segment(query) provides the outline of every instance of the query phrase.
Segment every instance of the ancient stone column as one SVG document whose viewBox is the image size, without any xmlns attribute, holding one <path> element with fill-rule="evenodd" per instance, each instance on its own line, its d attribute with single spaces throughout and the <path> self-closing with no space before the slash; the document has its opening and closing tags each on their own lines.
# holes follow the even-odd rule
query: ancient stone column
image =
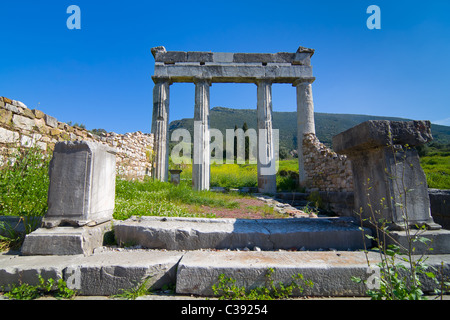
<svg viewBox="0 0 450 320">
<path fill-rule="evenodd" d="M 306 134 L 311 133 L 315 134 L 314 110 L 314 106 L 312 90 L 312 84 L 316 78 L 305 78 L 296 80 L 292 85 L 296 87 L 297 93 L 297 134 L 298 152 L 299 174 L 299 184 L 303 186 L 306 182 L 306 175 L 304 167 L 303 142 L 303 136 Z"/>
<path fill-rule="evenodd" d="M 262 193 L 276 193 L 276 180 L 275 159 L 273 135 L 272 124 L 272 85 L 270 81 L 266 80 L 259 80 L 257 83 L 257 113 L 258 135 L 258 153 L 257 158 L 258 190 Z"/>
<path fill-rule="evenodd" d="M 194 123 L 194 154 L 192 172 L 192 182 L 194 190 L 209 190 L 210 184 L 210 142 L 209 123 L 210 101 L 210 90 L 211 82 L 207 79 L 194 79 L 195 87 L 195 100 Z"/>
<path fill-rule="evenodd" d="M 370 219 L 374 222 L 383 219 L 391 224 L 392 229 L 402 229 L 417 225 L 426 225 L 432 229 L 439 229 L 439 225 L 435 224 L 430 213 L 430 205 L 426 177 L 421 167 L 417 151 L 412 147 L 421 145 L 432 140 L 430 125 L 430 121 L 411 121 L 407 122 L 395 121 L 367 121 L 337 135 L 333 139 L 333 148 L 338 153 L 347 155 L 352 164 L 354 186 L 355 210 L 365 219 Z"/>
<path fill-rule="evenodd" d="M 169 122 L 169 97 L 170 81 L 166 78 L 154 78 L 155 85 L 153 92 L 153 106 L 152 129 L 151 131 L 154 135 L 154 150 L 153 173 L 153 178 L 162 181 L 168 181 L 169 150 L 168 128 Z"/>
</svg>

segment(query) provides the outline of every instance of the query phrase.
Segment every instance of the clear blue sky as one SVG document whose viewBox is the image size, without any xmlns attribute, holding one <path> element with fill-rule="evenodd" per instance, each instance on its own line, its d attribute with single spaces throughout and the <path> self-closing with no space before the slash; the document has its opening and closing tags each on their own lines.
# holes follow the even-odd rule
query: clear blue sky
<svg viewBox="0 0 450 320">
<path fill-rule="evenodd" d="M 295 52 L 300 45 L 316 49 L 312 61 L 314 74 L 317 79 L 313 86 L 316 112 L 365 114 L 429 120 L 450 126 L 450 0 L 409 1 L 359 0 L 349 1 L 303 0 L 289 1 L 233 1 L 159 1 L 101 1 L 70 0 L 11 1 L 1 0 L 0 5 L 0 95 L 24 102 L 31 109 L 37 108 L 63 121 L 82 122 L 90 129 L 100 128 L 121 133 L 139 131 L 150 132 L 151 122 L 154 59 L 150 51 L 152 47 L 162 45 L 168 50 L 228 52 Z M 213 84 L 211 88 L 211 106 L 246 108 L 256 108 L 256 85 Z M 171 88 L 171 120 L 194 116 L 194 84 L 173 84 Z M 296 111 L 295 89 L 288 85 L 273 85 L 273 111 Z M 368 5 L 377 4 L 381 10 L 381 30 L 369 30 L 366 25 Z M 66 27 L 67 9 L 71 5 L 78 5 L 81 10 L 81 30 L 70 30 Z"/>
</svg>

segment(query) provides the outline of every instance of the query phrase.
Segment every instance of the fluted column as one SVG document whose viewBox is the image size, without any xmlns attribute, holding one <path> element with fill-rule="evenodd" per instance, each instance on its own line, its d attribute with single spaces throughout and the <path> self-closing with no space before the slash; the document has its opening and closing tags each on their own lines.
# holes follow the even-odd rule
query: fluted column
<svg viewBox="0 0 450 320">
<path fill-rule="evenodd" d="M 155 85 L 153 92 L 153 105 L 152 128 L 152 132 L 154 135 L 154 150 L 153 173 L 153 178 L 162 181 L 168 181 L 169 151 L 168 137 L 169 117 L 169 109 L 170 83 L 169 79 L 165 78 L 154 78 Z"/>
<path fill-rule="evenodd" d="M 192 184 L 194 190 L 209 190 L 210 186 L 210 140 L 209 123 L 210 101 L 210 91 L 211 81 L 207 79 L 194 79 L 195 87 L 195 100 L 194 123 L 194 155 L 192 171 Z"/>
<path fill-rule="evenodd" d="M 266 80 L 259 80 L 257 83 L 257 112 L 258 134 L 258 154 L 257 158 L 258 190 L 262 193 L 276 193 L 276 182 L 275 159 L 272 125 L 272 85 L 270 81 Z"/>
<path fill-rule="evenodd" d="M 305 134 L 311 133 L 315 134 L 314 110 L 314 106 L 312 90 L 312 84 L 316 78 L 306 78 L 304 79 L 299 79 L 293 83 L 297 91 L 297 134 L 298 152 L 299 174 L 299 184 L 303 186 L 306 182 L 306 175 L 304 167 L 303 142 L 303 138 Z"/>
</svg>

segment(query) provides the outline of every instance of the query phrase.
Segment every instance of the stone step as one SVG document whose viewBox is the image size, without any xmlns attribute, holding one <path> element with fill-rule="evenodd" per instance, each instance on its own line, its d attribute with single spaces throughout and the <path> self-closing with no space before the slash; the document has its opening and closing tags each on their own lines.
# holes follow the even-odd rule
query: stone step
<svg viewBox="0 0 450 320">
<path fill-rule="evenodd" d="M 237 219 L 172 218 L 152 217 L 133 217 L 125 221 L 116 222 L 114 226 L 116 241 L 121 245 L 139 245 L 145 248 L 154 249 L 183 250 L 214 249 L 238 249 L 247 248 L 251 250 L 277 250 L 281 249 L 310 250 L 328 249 L 343 250 L 358 250 L 367 247 L 371 247 L 371 241 L 363 236 L 359 226 L 353 223 L 350 218 L 309 218 L 287 219 L 263 219 L 259 220 Z M 366 229 L 366 234 L 370 234 L 370 230 Z"/>
<path fill-rule="evenodd" d="M 77 290 L 79 296 L 108 296 L 121 293 L 125 290 L 135 289 L 145 282 L 147 288 L 158 290 L 168 285 L 176 285 L 176 293 L 180 295 L 190 295 L 209 296 L 213 295 L 212 286 L 219 283 L 219 278 L 221 274 L 236 280 L 235 286 L 243 286 L 248 289 L 266 285 L 266 276 L 270 267 L 274 271 L 271 277 L 275 284 L 279 283 L 290 284 L 294 275 L 302 274 L 305 280 L 310 280 L 315 285 L 311 288 L 306 287 L 302 295 L 339 297 L 352 296 L 364 296 L 367 289 L 365 285 L 356 283 L 351 280 L 352 276 L 368 279 L 377 272 L 376 265 L 378 254 L 371 252 L 369 256 L 372 268 L 368 267 L 364 252 L 358 251 L 299 251 L 295 252 L 281 251 L 274 252 L 262 251 L 220 251 L 212 250 L 190 251 L 136 250 L 114 249 L 104 247 L 90 256 L 79 255 L 69 256 L 22 256 L 18 254 L 0 254 L 0 288 L 5 291 L 9 290 L 11 285 L 20 285 L 24 283 L 35 285 L 39 284 L 38 275 L 46 279 L 63 279 L 67 284 L 68 288 Z M 427 260 L 427 264 L 439 270 L 443 260 L 443 276 L 450 277 L 450 255 L 433 255 Z M 424 292 L 432 292 L 434 282 L 422 278 Z"/>
</svg>

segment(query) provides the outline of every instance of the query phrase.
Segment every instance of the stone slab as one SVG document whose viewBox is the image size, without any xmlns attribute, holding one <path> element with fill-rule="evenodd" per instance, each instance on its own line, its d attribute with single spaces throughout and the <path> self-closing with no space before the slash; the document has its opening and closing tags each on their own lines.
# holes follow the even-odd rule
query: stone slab
<svg viewBox="0 0 450 320">
<path fill-rule="evenodd" d="M 359 226 L 351 222 L 350 218 L 328 218 L 272 219 L 251 220 L 245 219 L 214 219 L 192 218 L 133 217 L 125 221 L 116 222 L 114 227 L 116 239 L 118 243 L 138 244 L 146 248 L 176 250 L 193 250 L 209 248 L 215 249 L 258 248 L 265 250 L 292 249 L 291 248 L 312 250 L 333 248 L 339 250 L 355 250 L 364 248 L 363 239 Z M 365 239 L 367 247 L 371 245 L 369 240 Z M 370 229 L 365 231 L 370 235 Z"/>
<path fill-rule="evenodd" d="M 213 252 L 191 251 L 184 255 L 178 266 L 176 290 L 177 294 L 191 294 L 205 296 L 213 296 L 212 286 L 218 283 L 218 277 L 222 274 L 236 280 L 235 285 L 239 287 L 244 286 L 248 289 L 266 285 L 266 276 L 268 268 L 274 268 L 272 279 L 277 284 L 281 282 L 285 284 L 290 284 L 294 275 L 302 274 L 305 280 L 310 280 L 315 284 L 312 288 L 304 287 L 303 296 L 365 296 L 367 289 L 366 285 L 353 282 L 350 277 L 354 276 L 366 280 L 373 285 L 376 285 L 375 277 L 369 278 L 376 273 L 377 268 L 378 254 L 373 252 L 369 252 L 370 269 L 368 266 L 365 254 L 361 252 L 344 252 L 340 251 L 316 252 L 230 252 L 223 251 Z M 427 264 L 439 268 L 442 260 L 444 264 L 443 274 L 447 276 L 450 271 L 450 255 L 436 255 L 427 260 Z M 422 279 L 424 292 L 433 292 L 434 285 L 432 281 Z"/>
<path fill-rule="evenodd" d="M 182 258 L 182 253 L 173 251 L 169 252 L 136 250 L 123 252 L 111 251 L 100 252 L 88 257 L 82 255 L 74 256 L 25 256 L 4 254 L 0 255 L 0 288 L 4 287 L 4 290 L 9 290 L 11 284 L 19 285 L 23 283 L 38 285 L 38 274 L 45 279 L 52 278 L 56 280 L 63 279 L 67 284 L 68 288 L 76 290 L 78 295 L 89 296 L 95 295 L 106 296 L 120 293 L 124 290 L 134 289 L 148 278 L 147 287 L 155 289 L 159 289 L 166 285 L 175 283 L 177 262 Z"/>
<path fill-rule="evenodd" d="M 88 255 L 92 254 L 95 248 L 102 246 L 103 242 L 104 233 L 111 229 L 112 224 L 107 222 L 102 224 L 90 227 L 89 226 L 79 227 L 58 227 L 50 229 L 46 228 L 40 228 L 31 233 L 26 236 L 21 249 L 23 255 L 77 255 L 79 254 Z"/>
<path fill-rule="evenodd" d="M 406 231 L 390 231 L 389 233 L 390 237 L 387 238 L 386 243 L 389 244 L 399 244 L 405 248 L 409 248 L 409 242 L 415 249 L 415 254 L 427 254 L 431 255 L 438 254 L 450 254 L 450 231 L 445 229 L 421 231 L 413 229 L 409 231 L 409 237 Z M 413 242 L 407 239 L 413 239 L 415 236 L 416 240 L 419 237 L 423 237 L 428 239 L 431 241 L 422 242 L 417 240 Z M 433 250 L 428 250 L 431 248 Z"/>
<path fill-rule="evenodd" d="M 188 252 L 179 263 L 176 290 L 178 294 L 192 294 L 206 296 L 213 296 L 212 286 L 218 283 L 218 277 L 222 274 L 236 280 L 235 285 L 239 287 L 244 286 L 248 289 L 266 285 L 266 276 L 268 268 L 273 268 L 275 272 L 272 277 L 275 283 L 291 284 L 293 275 L 302 274 L 306 280 L 311 280 L 314 284 L 313 288 L 305 288 L 304 295 L 323 296 L 363 296 L 366 290 L 365 286 L 351 281 L 351 276 L 359 276 L 367 279 L 367 263 L 363 252 L 358 252 L 232 252 L 223 251 L 210 255 L 206 252 Z M 372 259 L 376 259 L 376 255 L 372 255 Z"/>
<path fill-rule="evenodd" d="M 56 280 L 64 278 L 64 270 L 67 266 L 67 265 L 80 258 L 80 256 L 21 256 L 18 254 L 0 254 L 0 288 L 6 291 L 10 290 L 10 285 L 19 285 L 23 283 L 27 283 L 31 285 L 35 285 L 39 284 L 38 276 L 40 275 L 45 279 L 49 279 L 51 278 Z"/>
<path fill-rule="evenodd" d="M 154 289 L 159 289 L 168 284 L 176 284 L 177 294 L 208 296 L 212 295 L 212 285 L 217 283 L 218 275 L 223 274 L 237 280 L 236 285 L 245 286 L 249 289 L 265 284 L 267 270 L 272 267 L 275 271 L 272 277 L 275 283 L 290 283 L 292 276 L 301 273 L 308 280 L 314 281 L 313 289 L 305 289 L 304 295 L 315 296 L 364 296 L 366 289 L 362 284 L 357 284 L 350 280 L 352 276 L 359 276 L 364 279 L 368 279 L 376 269 L 367 267 L 366 257 L 363 252 L 329 251 L 279 252 L 209 251 L 195 251 L 185 252 L 175 251 L 141 250 L 117 251 L 122 249 L 105 249 L 104 251 L 99 250 L 89 257 L 81 255 L 73 256 L 21 256 L 17 253 L 0 254 L 0 290 L 5 291 L 10 290 L 10 285 L 27 283 L 37 286 L 39 274 L 45 279 L 63 279 L 69 288 L 77 291 L 79 296 L 107 296 L 120 293 L 124 290 L 134 289 L 148 278 L 147 287 Z M 443 273 L 446 277 L 450 276 L 450 255 L 436 255 L 428 257 L 427 264 L 438 268 L 444 263 Z M 368 256 L 373 267 L 376 263 L 378 255 L 372 252 Z M 431 292 L 433 285 L 430 281 L 423 281 L 426 292 Z"/>
<path fill-rule="evenodd" d="M 76 262 L 72 260 L 65 271 L 65 277 L 68 287 L 76 290 L 82 295 L 111 295 L 120 293 L 124 290 L 134 289 L 147 280 L 146 284 L 146 288 L 159 289 L 165 285 L 174 284 L 176 281 L 176 267 L 183 254 L 182 252 L 170 251 L 171 252 L 135 250 L 137 251 L 114 252 L 108 251 L 87 257 Z"/>
</svg>

